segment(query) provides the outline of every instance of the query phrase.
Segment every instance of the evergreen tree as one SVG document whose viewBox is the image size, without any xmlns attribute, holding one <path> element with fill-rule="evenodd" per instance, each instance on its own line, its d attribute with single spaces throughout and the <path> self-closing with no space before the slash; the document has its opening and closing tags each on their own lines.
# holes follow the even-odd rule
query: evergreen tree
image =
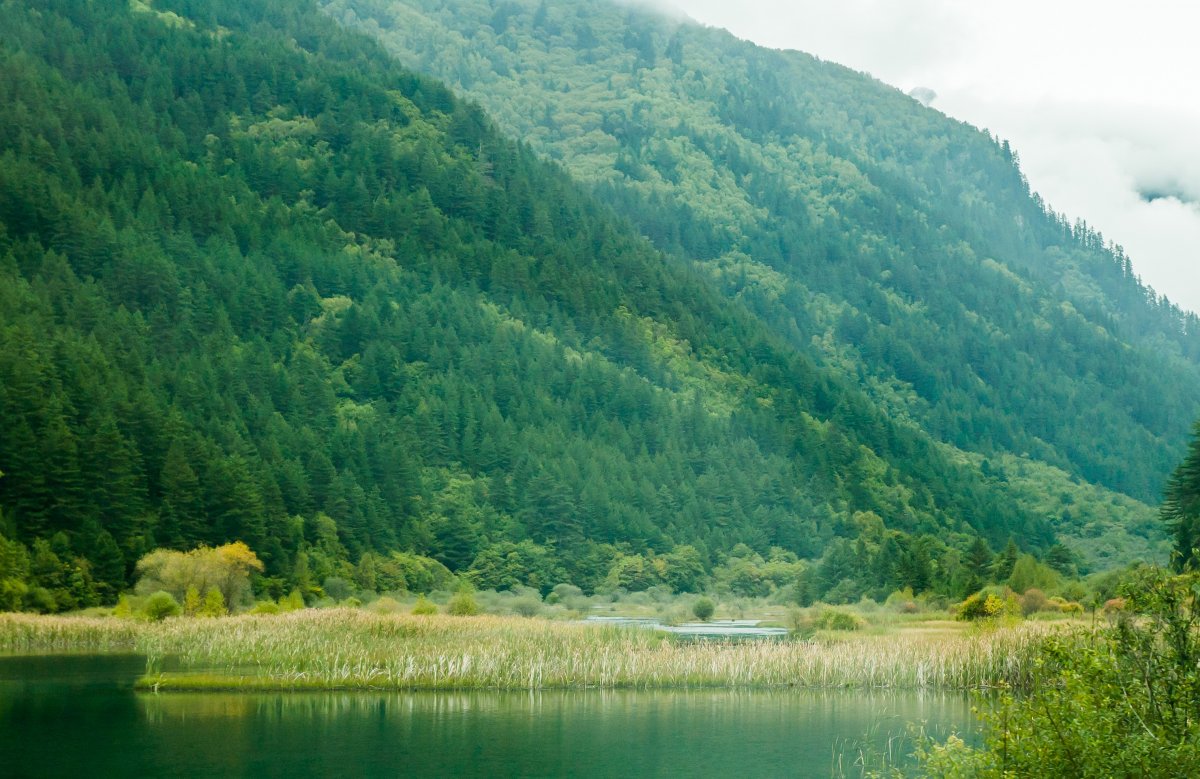
<svg viewBox="0 0 1200 779">
<path fill-rule="evenodd" d="M 1005 547 L 995 558 L 990 569 L 992 579 L 999 582 L 1007 581 L 1012 574 L 1015 565 L 1020 556 L 1020 552 L 1014 540 L 1011 536 Z"/>
<path fill-rule="evenodd" d="M 160 479 L 162 497 L 159 528 L 155 536 L 159 544 L 180 550 L 188 548 L 208 538 L 202 495 L 198 478 L 187 457 L 183 443 L 176 438 L 169 446 Z"/>
<path fill-rule="evenodd" d="M 1200 564 L 1200 420 L 1194 425 L 1192 438 L 1185 457 L 1172 473 L 1166 489 L 1161 509 L 1161 516 L 1171 534 L 1174 544 L 1172 564 L 1177 570 L 1190 570 Z"/>
</svg>

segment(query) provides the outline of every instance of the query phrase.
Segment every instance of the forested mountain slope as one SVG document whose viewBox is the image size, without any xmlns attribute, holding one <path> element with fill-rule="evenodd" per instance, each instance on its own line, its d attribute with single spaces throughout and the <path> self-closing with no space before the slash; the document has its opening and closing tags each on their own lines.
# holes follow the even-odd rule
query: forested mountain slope
<svg viewBox="0 0 1200 779">
<path fill-rule="evenodd" d="M 976 464 L 955 457 L 908 419 L 892 417 L 852 381 L 814 360 L 763 318 L 778 312 L 722 294 L 711 276 L 675 254 L 662 252 L 555 166 L 497 132 L 483 112 L 435 82 L 405 70 L 366 36 L 340 29 L 308 3 L 289 0 L 179 0 L 144 3 L 6 0 L 0 8 L 0 441 L 0 581 L 7 603 L 49 609 L 85 604 L 125 586 L 135 560 L 149 549 L 243 540 L 266 562 L 265 592 L 276 593 L 295 585 L 314 593 L 331 574 L 383 589 L 382 565 L 391 565 L 387 587 L 429 585 L 424 554 L 486 586 L 664 582 L 693 589 L 734 549 L 782 561 L 822 557 L 810 594 L 850 598 L 903 586 L 957 593 L 988 573 L 984 539 L 997 549 L 1012 535 L 1034 552 L 1054 543 L 1053 528 L 1039 508 L 1017 502 Z"/>
<path fill-rule="evenodd" d="M 1009 145 L 926 107 L 876 80 L 800 53 L 764 50 L 719 31 L 611 0 L 463 0 L 322 0 L 332 18 L 375 35 L 405 64 L 444 79 L 483 105 L 506 130 L 564 166 L 632 221 L 664 251 L 690 259 L 803 353 L 866 387 L 891 415 L 912 419 L 940 441 L 991 457 L 1010 454 L 1154 504 L 1182 452 L 1189 424 L 1200 410 L 1200 322 L 1140 285 L 1129 259 L 1082 223 L 1070 224 L 1031 193 Z"/>
</svg>

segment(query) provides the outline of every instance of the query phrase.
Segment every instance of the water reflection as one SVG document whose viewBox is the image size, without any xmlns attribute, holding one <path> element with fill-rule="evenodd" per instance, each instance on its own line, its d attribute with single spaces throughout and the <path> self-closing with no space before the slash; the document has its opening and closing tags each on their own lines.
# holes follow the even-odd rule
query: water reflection
<svg viewBox="0 0 1200 779">
<path fill-rule="evenodd" d="M 57 660 L 15 667 L 0 659 L 0 762 L 13 775 L 78 775 L 277 776 L 320 775 L 470 777 L 589 776 L 829 776 L 836 750 L 871 733 L 881 749 L 911 721 L 927 721 L 932 729 L 943 733 L 971 722 L 967 700 L 958 695 L 796 691 L 633 691 L 382 693 L 134 693 L 130 685 L 144 667 L 136 659 L 90 666 L 66 668 Z"/>
</svg>

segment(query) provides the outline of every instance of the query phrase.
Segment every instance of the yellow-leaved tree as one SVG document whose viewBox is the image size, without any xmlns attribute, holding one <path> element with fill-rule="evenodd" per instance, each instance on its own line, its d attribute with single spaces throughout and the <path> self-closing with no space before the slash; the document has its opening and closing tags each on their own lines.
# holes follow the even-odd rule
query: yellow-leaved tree
<svg viewBox="0 0 1200 779">
<path fill-rule="evenodd" d="M 219 592 L 227 608 L 250 604 L 251 598 L 251 571 L 263 571 L 263 564 L 245 543 L 239 541 L 213 548 L 205 546 L 186 552 L 162 549 L 154 550 L 141 558 L 135 567 L 139 575 L 136 591 L 144 595 L 165 590 L 180 601 L 185 601 L 189 588 L 198 593 Z"/>
</svg>

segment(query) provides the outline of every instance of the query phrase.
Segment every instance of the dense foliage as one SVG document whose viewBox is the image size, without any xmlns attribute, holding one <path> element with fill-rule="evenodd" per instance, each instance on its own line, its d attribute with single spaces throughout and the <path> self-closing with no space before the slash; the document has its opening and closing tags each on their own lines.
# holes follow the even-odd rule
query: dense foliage
<svg viewBox="0 0 1200 779">
<path fill-rule="evenodd" d="M 492 586 L 555 584 L 698 587 L 723 566 L 752 590 L 780 586 L 771 562 L 821 557 L 809 595 L 845 598 L 906 586 L 955 592 L 974 580 L 965 552 L 980 536 L 996 549 L 1012 534 L 1028 549 L 1047 549 L 1054 536 L 1043 516 L 1013 505 L 972 464 L 953 457 L 909 421 L 893 419 L 853 384 L 814 362 L 686 262 L 660 252 L 552 165 L 498 134 L 483 114 L 436 83 L 403 70 L 368 39 L 336 28 L 307 4 L 277 1 L 62 2 L 0 4 L 0 275 L 0 495 L 5 606 L 57 610 L 110 599 L 131 581 L 134 562 L 156 547 L 180 550 L 244 541 L 266 568 L 256 585 L 267 594 L 317 593 L 327 579 L 439 580 L 425 560 Z"/>
<path fill-rule="evenodd" d="M 843 170 L 844 178 L 754 167 L 755 148 L 791 158 L 790 145 L 725 146 L 713 183 L 688 201 L 708 216 L 689 216 L 682 195 L 696 182 L 691 151 L 679 158 L 678 175 L 662 179 L 667 157 L 638 163 L 656 185 L 637 188 L 608 175 L 607 205 L 534 149 L 509 141 L 480 109 L 400 66 L 366 36 L 334 26 L 309 3 L 280 0 L 0 1 L 0 608 L 54 611 L 112 601 L 154 549 L 182 551 L 243 541 L 264 566 L 254 584 L 261 594 L 315 598 L 346 583 L 377 592 L 449 587 L 455 574 L 479 587 L 669 588 L 691 592 L 716 584 L 738 594 L 848 601 L 905 587 L 961 597 L 990 582 L 1009 582 L 1020 550 L 1071 576 L 1080 560 L 1055 538 L 1082 539 L 1116 525 L 1139 535 L 1140 547 L 1153 551 L 1137 502 L 1081 482 L 1081 476 L 1146 492 L 1165 453 L 1174 450 L 1170 422 L 1196 384 L 1183 382 L 1110 418 L 1108 363 L 1075 364 L 1121 350 L 1132 389 L 1156 371 L 1164 381 L 1193 369 L 1189 326 L 1162 304 L 1112 307 L 1111 321 L 1133 333 L 1125 344 L 1052 296 L 1034 273 L 924 247 L 897 293 L 886 281 L 917 255 L 894 238 L 922 242 L 930 236 L 913 226 L 922 196 L 888 196 L 895 223 L 880 224 L 876 210 L 850 208 L 864 193 L 858 173 L 812 145 L 810 159 Z M 1018 408 L 991 412 L 1016 384 L 989 377 L 976 406 L 938 371 L 987 375 L 963 355 L 952 329 L 974 323 L 1003 342 L 1057 344 L 1058 353 L 1018 350 L 1007 359 L 1045 418 L 1069 420 L 1084 383 L 1095 384 L 1103 419 L 1029 428 Z M 1036 290 L 1033 331 L 930 294 L 997 284 Z M 890 332 L 876 347 L 939 360 L 929 387 L 954 400 L 941 407 L 862 356 L 871 332 Z M 744 127 L 737 105 L 780 103 L 743 89 L 762 80 L 730 67 L 738 102 L 718 125 Z M 597 57 L 617 33 L 632 29 L 618 15 L 596 29 Z M 917 311 L 954 311 L 940 341 Z M 1110 257 L 1069 230 L 1061 235 L 1079 257 Z M 1108 430 L 1131 482 L 1095 447 Z M 598 182 L 550 140 L 528 136 L 576 172 Z M 1008 455 L 983 419 L 1014 426 Z M 1063 436 L 1076 431 L 1095 457 L 1070 455 Z M 847 89 L 862 80 L 829 67 L 827 78 Z M 657 133 L 656 110 L 625 124 Z M 866 157 L 886 168 L 895 156 L 863 144 Z M 807 228 L 781 214 L 815 211 Z M 1007 159 L 994 175 L 1020 176 Z"/>
<path fill-rule="evenodd" d="M 1027 689 L 983 706 L 988 727 L 984 748 L 974 751 L 956 739 L 928 750 L 922 776 L 961 777 L 1179 777 L 1200 775 L 1200 582 L 1194 575 L 1171 577 L 1156 569 L 1146 569 L 1126 587 L 1123 607 L 1114 614 L 1112 623 L 1092 632 L 1046 639 Z"/>
<path fill-rule="evenodd" d="M 655 14 L 643 6 L 597 0 L 547 3 L 540 0 L 324 0 L 331 17 L 377 36 L 402 62 L 446 80 L 480 102 L 506 130 L 563 164 L 666 251 L 691 258 L 725 290 L 814 360 L 866 386 L 891 416 L 912 418 L 939 439 L 962 449 L 1063 470 L 1072 476 L 1154 504 L 1185 443 L 1187 423 L 1200 407 L 1200 322 L 1139 283 L 1128 257 L 1082 223 L 1070 223 L 1030 192 L 1011 147 L 976 129 L 951 120 L 878 81 L 802 54 L 761 49 L 718 30 Z M 1099 519 L 1079 504 L 1055 513 L 1074 531 Z M 1087 546 L 1100 533 L 1077 532 Z M 1121 525 L 1100 520 L 1106 532 Z"/>
</svg>

